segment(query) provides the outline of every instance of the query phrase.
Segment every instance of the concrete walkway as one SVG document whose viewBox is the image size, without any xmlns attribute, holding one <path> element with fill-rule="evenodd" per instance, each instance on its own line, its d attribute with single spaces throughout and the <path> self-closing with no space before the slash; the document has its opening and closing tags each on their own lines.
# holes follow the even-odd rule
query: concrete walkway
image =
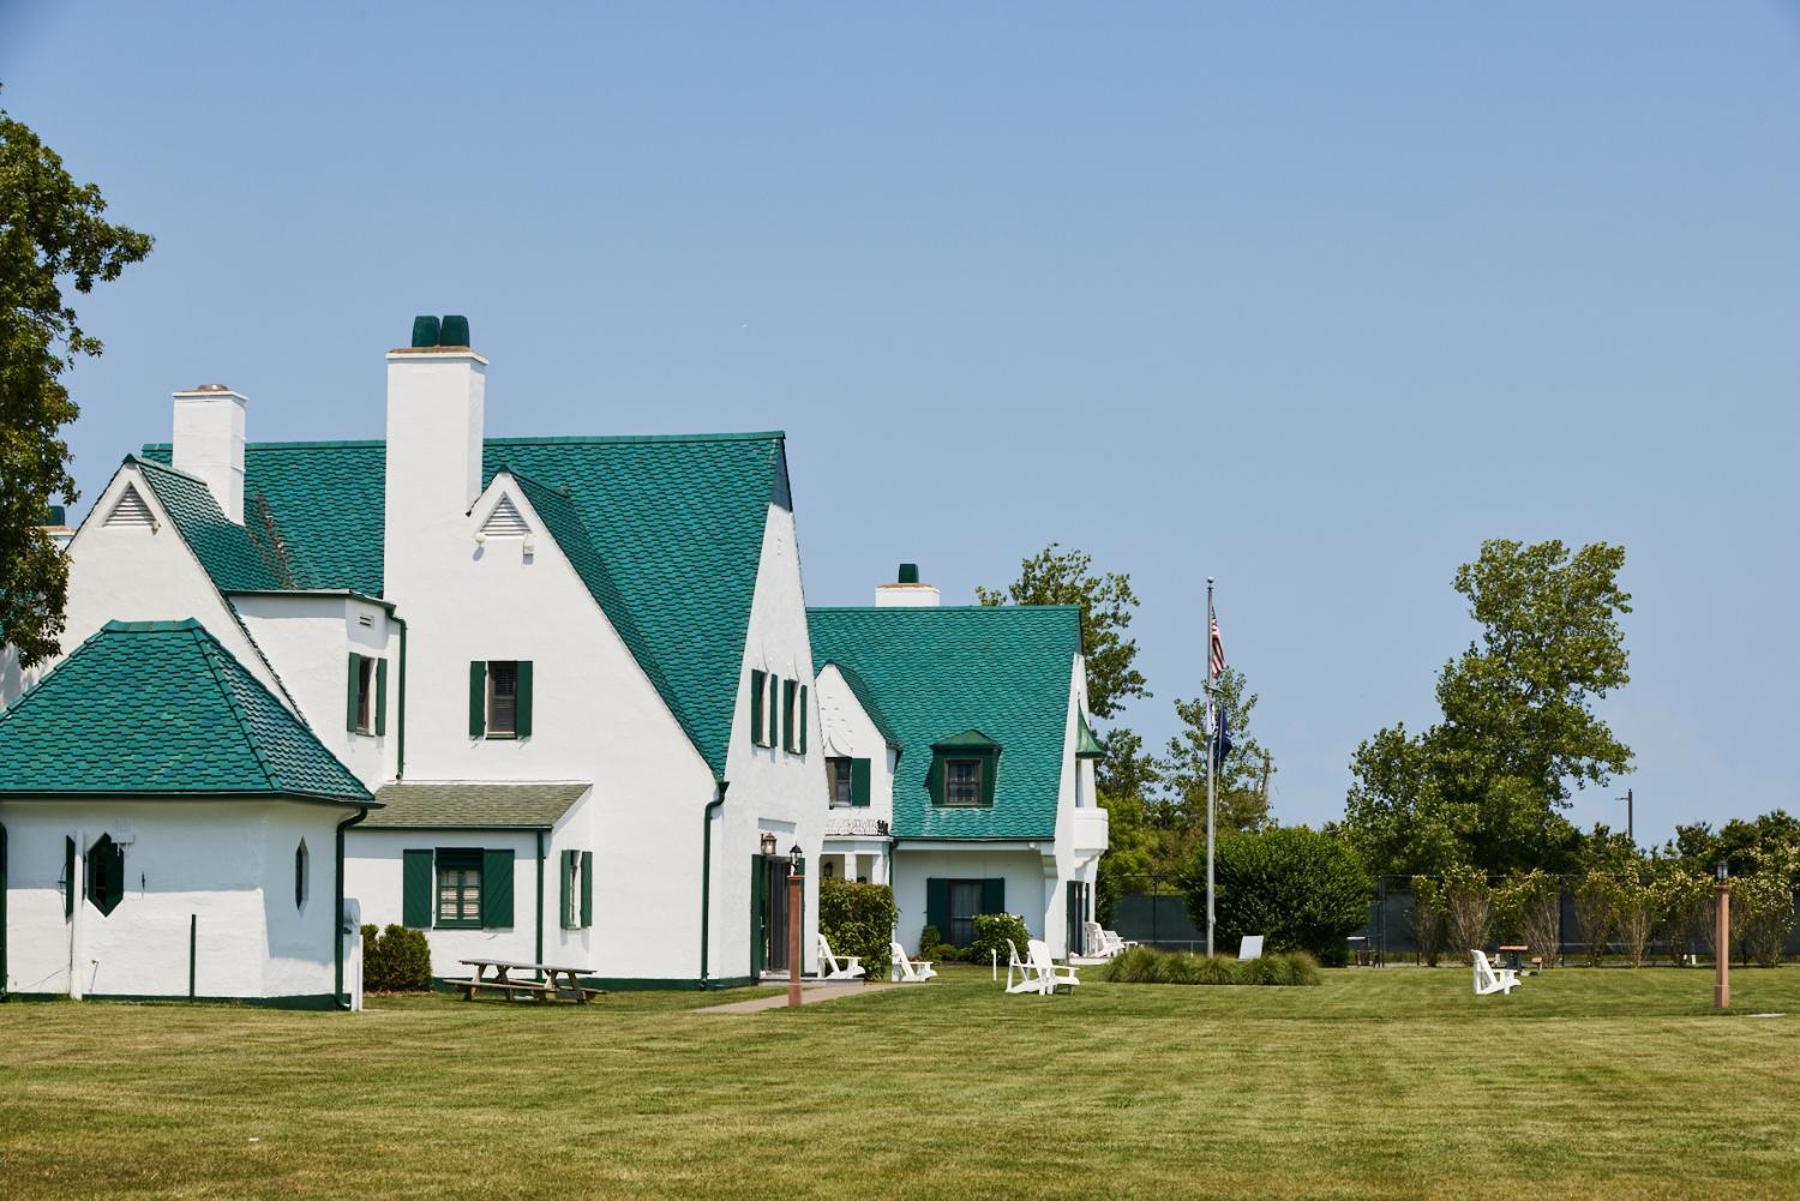
<svg viewBox="0 0 1800 1201">
<path fill-rule="evenodd" d="M 851 996 L 863 995 L 897 987 L 893 983 L 879 982 L 865 984 L 860 982 L 838 983 L 813 983 L 803 984 L 801 1004 L 809 1005 Z M 750 1014 L 787 1007 L 787 993 L 784 987 L 780 992 L 732 1003 L 699 1009 L 692 1012 L 704 1014 Z"/>
</svg>

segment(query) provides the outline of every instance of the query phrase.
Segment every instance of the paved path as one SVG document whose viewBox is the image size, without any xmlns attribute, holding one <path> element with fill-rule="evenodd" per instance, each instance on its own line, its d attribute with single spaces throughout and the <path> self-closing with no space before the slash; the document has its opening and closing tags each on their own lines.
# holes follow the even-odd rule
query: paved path
<svg viewBox="0 0 1800 1201">
<path fill-rule="evenodd" d="M 840 983 L 814 983 L 803 984 L 801 1004 L 809 1005 L 846 997 L 867 994 L 898 986 L 891 983 L 879 982 L 865 984 L 860 982 Z M 749 1014 L 787 1007 L 787 993 L 784 987 L 780 992 L 743 1001 L 699 1009 L 693 1012 L 705 1014 Z"/>
</svg>

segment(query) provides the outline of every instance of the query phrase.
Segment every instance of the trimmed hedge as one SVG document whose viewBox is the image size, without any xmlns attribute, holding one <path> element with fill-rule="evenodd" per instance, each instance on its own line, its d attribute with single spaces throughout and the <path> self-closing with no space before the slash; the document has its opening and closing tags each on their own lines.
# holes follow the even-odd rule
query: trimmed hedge
<svg viewBox="0 0 1800 1201">
<path fill-rule="evenodd" d="M 1208 957 L 1182 952 L 1167 952 L 1147 947 L 1126 949 L 1109 960 L 1101 970 L 1100 978 L 1108 982 L 1132 984 L 1301 986 L 1319 986 L 1321 980 L 1318 962 L 1307 952 L 1275 953 L 1256 960 L 1241 961 L 1221 956 Z"/>
<path fill-rule="evenodd" d="M 820 900 L 819 928 L 836 956 L 858 956 L 865 971 L 864 980 L 881 980 L 888 975 L 891 944 L 898 913 L 891 887 L 836 879 L 822 879 L 819 886 Z"/>
<path fill-rule="evenodd" d="M 1008 940 L 1012 942 L 1021 957 L 1028 956 L 1027 942 L 1030 936 L 1022 916 L 1013 914 L 1000 913 L 979 915 L 974 918 L 974 936 L 966 957 L 971 962 L 985 965 L 991 962 L 990 953 L 997 955 L 999 964 L 1004 965 L 1009 961 Z"/>
<path fill-rule="evenodd" d="M 431 981 L 429 944 L 422 931 L 391 924 L 378 935 L 376 926 L 369 924 L 361 927 L 364 944 L 364 986 L 367 991 L 394 992 L 429 990 Z"/>
<path fill-rule="evenodd" d="M 1218 940 L 1225 946 L 1235 946 L 1244 935 L 1262 934 L 1270 951 L 1306 951 L 1325 965 L 1340 966 L 1348 959 L 1347 937 L 1364 925 L 1375 887 L 1357 854 L 1341 841 L 1302 826 L 1227 837 L 1218 842 L 1216 857 L 1216 908 Z M 1187 907 L 1197 926 L 1204 929 L 1206 912 L 1204 852 L 1184 879 Z"/>
</svg>

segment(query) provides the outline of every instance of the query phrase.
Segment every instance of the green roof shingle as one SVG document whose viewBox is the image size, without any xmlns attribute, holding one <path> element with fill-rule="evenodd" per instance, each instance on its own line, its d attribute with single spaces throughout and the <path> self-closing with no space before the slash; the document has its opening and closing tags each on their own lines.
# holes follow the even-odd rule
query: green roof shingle
<svg viewBox="0 0 1800 1201">
<path fill-rule="evenodd" d="M 375 794 L 384 807 L 362 824 L 365 829 L 406 828 L 454 829 L 551 829 L 569 808 L 591 789 L 588 783 L 407 782 L 386 784 Z"/>
<path fill-rule="evenodd" d="M 687 436 L 490 438 L 485 442 L 484 485 L 504 468 L 519 477 L 546 524 L 715 773 L 723 774 L 769 503 L 791 508 L 782 433 L 762 433 Z M 295 587 L 347 589 L 382 596 L 385 505 L 384 442 L 250 443 L 246 448 L 246 528 L 271 531 Z M 143 459 L 168 462 L 170 446 L 145 445 Z M 223 579 L 214 563 L 201 556 L 216 580 Z"/>
<path fill-rule="evenodd" d="M 354 775 L 197 621 L 109 623 L 82 644 L 0 718 L 0 793 L 104 795 L 271 795 L 367 804 L 373 799 Z"/>
<path fill-rule="evenodd" d="M 905 756 L 895 781 L 893 831 L 900 838 L 993 839 L 1054 837 L 1074 658 L 1080 651 L 1079 609 L 1073 605 L 921 608 L 810 608 L 808 618 L 816 666 L 832 663 L 851 669 L 874 698 L 886 722 L 905 746 L 922 752 L 976 730 L 1002 747 L 992 808 L 949 808 L 932 806 L 925 782 L 933 759 L 928 752 Z"/>
</svg>

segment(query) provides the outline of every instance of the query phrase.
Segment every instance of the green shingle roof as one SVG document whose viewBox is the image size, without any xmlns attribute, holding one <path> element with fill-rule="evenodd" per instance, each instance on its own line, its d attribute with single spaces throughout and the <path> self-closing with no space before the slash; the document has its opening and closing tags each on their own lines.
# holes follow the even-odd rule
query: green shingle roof
<svg viewBox="0 0 1800 1201">
<path fill-rule="evenodd" d="M 135 463 L 191 549 L 221 590 L 255 591 L 293 587 L 293 580 L 271 538 L 253 536 L 263 525 L 243 525 L 227 520 L 207 485 L 194 477 L 154 461 L 128 458 L 126 463 Z"/>
<path fill-rule="evenodd" d="M 375 796 L 385 807 L 362 824 L 365 829 L 400 828 L 465 829 L 550 829 L 592 786 L 587 783 L 406 782 L 384 785 Z"/>
<path fill-rule="evenodd" d="M 1054 837 L 1074 658 L 1080 651 L 1079 609 L 1073 605 L 921 608 L 814 608 L 807 610 L 815 663 L 848 666 L 859 676 L 906 747 L 923 750 L 976 730 L 1001 746 L 993 808 L 944 808 L 931 805 L 926 783 L 933 756 L 918 752 L 903 759 L 895 781 L 893 831 L 900 838 L 1016 839 Z"/>
<path fill-rule="evenodd" d="M 556 538 L 716 774 L 724 768 L 769 503 L 790 507 L 783 434 L 765 433 L 637 437 L 497 438 L 485 442 L 484 485 L 504 468 L 529 481 L 527 493 Z M 382 596 L 385 444 L 366 442 L 248 444 L 246 448 L 246 526 L 274 531 L 295 588 L 349 588 Z M 167 463 L 169 445 L 144 446 L 143 458 Z M 569 503 L 539 502 L 547 491 Z"/>
<path fill-rule="evenodd" d="M 195 620 L 169 622 L 111 622 L 87 640 L 0 717 L 0 793 L 104 795 L 148 794 L 282 796 L 369 804 L 371 795 L 317 738 Z"/>
</svg>

